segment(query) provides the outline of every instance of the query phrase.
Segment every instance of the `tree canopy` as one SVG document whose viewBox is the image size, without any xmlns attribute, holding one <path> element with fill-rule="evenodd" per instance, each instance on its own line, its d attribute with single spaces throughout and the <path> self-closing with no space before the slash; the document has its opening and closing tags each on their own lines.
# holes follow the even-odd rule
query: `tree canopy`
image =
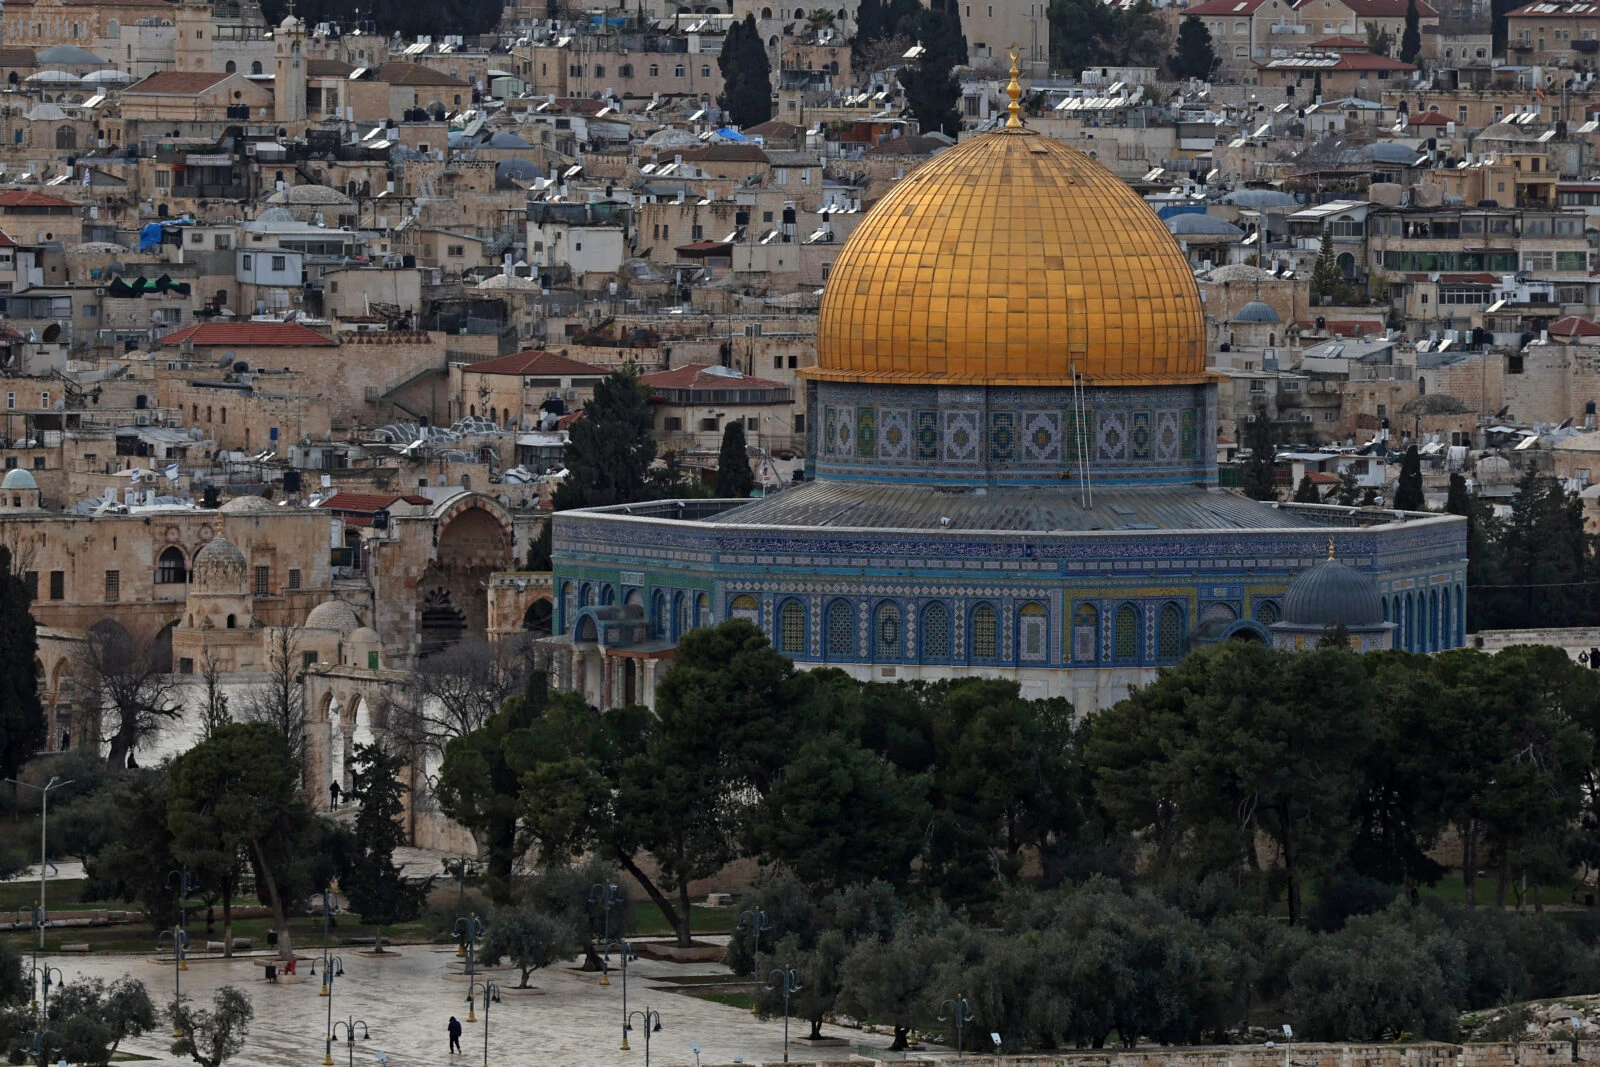
<svg viewBox="0 0 1600 1067">
<path fill-rule="evenodd" d="M 729 28 L 717 61 L 725 86 L 718 97 L 718 103 L 733 124 L 742 128 L 758 125 L 772 118 L 772 91 L 770 61 L 753 13 L 747 13 L 743 21 L 733 23 Z"/>
</svg>

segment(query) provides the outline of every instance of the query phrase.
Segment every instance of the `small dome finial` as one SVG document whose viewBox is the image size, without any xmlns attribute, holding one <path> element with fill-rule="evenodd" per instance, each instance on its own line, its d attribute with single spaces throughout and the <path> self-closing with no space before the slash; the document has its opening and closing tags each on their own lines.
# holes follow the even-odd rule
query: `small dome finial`
<svg viewBox="0 0 1600 1067">
<path fill-rule="evenodd" d="M 1011 65 L 1010 72 L 1010 81 L 1006 90 L 1010 100 L 1008 107 L 1009 116 L 1006 124 L 1006 128 L 1022 128 L 1023 125 L 1019 117 L 1020 108 L 1019 99 L 1022 91 L 1018 80 L 1020 72 L 1018 64 L 1019 54 L 1017 46 L 1013 43 L 1010 50 Z"/>
<path fill-rule="evenodd" d="M 1335 551 L 1334 538 L 1330 535 L 1328 542 L 1328 560 L 1335 560 Z"/>
</svg>

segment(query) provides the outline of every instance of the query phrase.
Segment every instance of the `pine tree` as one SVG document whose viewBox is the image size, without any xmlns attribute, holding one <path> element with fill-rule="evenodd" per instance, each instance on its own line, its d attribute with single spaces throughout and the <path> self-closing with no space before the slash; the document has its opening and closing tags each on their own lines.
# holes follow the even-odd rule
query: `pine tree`
<svg viewBox="0 0 1600 1067">
<path fill-rule="evenodd" d="M 1350 467 L 1346 467 L 1339 473 L 1339 485 L 1335 491 L 1338 504 L 1345 506 L 1354 506 L 1358 503 L 1360 496 L 1359 486 L 1354 472 Z"/>
<path fill-rule="evenodd" d="M 432 880 L 416 881 L 406 880 L 393 858 L 395 850 L 407 842 L 402 822 L 404 786 L 399 779 L 406 762 L 381 745 L 357 745 L 354 751 L 351 796 L 360 806 L 355 820 L 354 849 L 349 871 L 341 881 L 353 908 L 366 924 L 378 927 L 376 951 L 383 952 L 381 927 L 410 921 L 418 916 Z"/>
<path fill-rule="evenodd" d="M 1401 510 L 1414 511 L 1422 510 L 1425 506 L 1419 449 L 1414 444 L 1407 448 L 1403 456 L 1393 503 L 1394 508 Z"/>
<path fill-rule="evenodd" d="M 612 505 L 649 499 L 647 476 L 656 456 L 656 446 L 651 434 L 654 419 L 649 390 L 631 364 L 603 378 L 595 388 L 593 396 L 585 405 L 583 418 L 573 422 L 565 455 L 567 476 L 554 497 L 555 510 Z"/>
<path fill-rule="evenodd" d="M 1323 94 L 1323 88 L 1322 75 L 1319 69 L 1315 74 L 1313 88 L 1313 102 L 1320 102 Z"/>
<path fill-rule="evenodd" d="M 35 665 L 37 654 L 37 628 L 29 607 L 32 599 L 28 585 L 21 576 L 13 572 L 11 550 L 0 545 L 0 769 L 5 777 L 14 777 L 44 740 L 46 722 L 38 692 Z"/>
<path fill-rule="evenodd" d="M 1323 502 L 1317 490 L 1308 473 L 1303 475 L 1297 487 L 1293 498 L 1296 503 L 1317 504 Z"/>
<path fill-rule="evenodd" d="M 916 65 L 900 71 L 900 80 L 905 93 L 907 105 L 917 120 L 920 130 L 925 133 L 938 130 L 952 137 L 958 136 L 961 128 L 961 116 L 957 106 L 961 88 L 953 70 L 967 62 L 967 45 L 961 28 L 959 10 L 955 0 L 933 0 L 932 6 L 922 13 L 920 42 L 924 50 Z"/>
<path fill-rule="evenodd" d="M 743 22 L 731 25 L 718 60 L 719 67 L 724 79 L 724 88 L 717 100 L 734 125 L 745 128 L 768 121 L 772 116 L 772 93 L 770 63 L 753 14 L 748 12 Z"/>
<path fill-rule="evenodd" d="M 1339 304 L 1348 299 L 1348 289 L 1337 262 L 1332 239 L 1331 226 L 1325 224 L 1322 231 L 1319 252 L 1311 281 L 1311 293 L 1314 303 L 1327 304 Z"/>
<path fill-rule="evenodd" d="M 1279 499 L 1274 474 L 1275 452 L 1270 426 L 1265 409 L 1260 409 L 1255 413 L 1254 418 L 1243 427 L 1242 442 L 1250 450 L 1250 457 L 1245 463 L 1243 475 L 1243 487 L 1246 495 L 1256 500 L 1273 501 Z"/>
<path fill-rule="evenodd" d="M 1182 78 L 1208 79 L 1217 60 L 1210 32 L 1198 16 L 1189 14 L 1183 18 L 1178 31 L 1175 51 L 1169 62 L 1173 73 Z"/>
<path fill-rule="evenodd" d="M 1416 0 L 1408 0 L 1404 22 L 1404 29 L 1401 40 L 1400 59 L 1406 63 L 1414 63 L 1421 50 L 1420 22 Z"/>
<path fill-rule="evenodd" d="M 1452 473 L 1449 480 L 1448 495 L 1446 505 L 1446 511 L 1451 514 L 1466 516 L 1471 515 L 1471 499 L 1464 476 L 1459 473 Z"/>
<path fill-rule="evenodd" d="M 715 480 L 715 493 L 717 497 L 727 499 L 748 497 L 755 486 L 755 479 L 749 463 L 746 439 L 742 420 L 732 418 L 726 426 L 721 446 Z"/>
</svg>

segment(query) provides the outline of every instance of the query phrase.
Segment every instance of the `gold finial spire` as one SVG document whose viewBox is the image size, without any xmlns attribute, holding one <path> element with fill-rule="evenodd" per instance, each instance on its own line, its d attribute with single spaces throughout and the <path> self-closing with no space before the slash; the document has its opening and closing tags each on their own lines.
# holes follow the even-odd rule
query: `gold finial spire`
<svg viewBox="0 0 1600 1067">
<path fill-rule="evenodd" d="M 1010 74 L 1010 80 L 1006 92 L 1010 99 L 1008 107 L 1009 115 L 1006 125 L 1007 128 L 1022 128 L 1023 125 L 1019 117 L 1020 108 L 1019 99 L 1022 91 L 1018 80 L 1020 72 L 1018 64 L 1019 56 L 1018 48 L 1013 42 L 1010 52 L 1011 63 Z"/>
<path fill-rule="evenodd" d="M 1335 551 L 1334 538 L 1330 535 L 1328 542 L 1328 560 L 1332 561 L 1335 557 Z"/>
</svg>

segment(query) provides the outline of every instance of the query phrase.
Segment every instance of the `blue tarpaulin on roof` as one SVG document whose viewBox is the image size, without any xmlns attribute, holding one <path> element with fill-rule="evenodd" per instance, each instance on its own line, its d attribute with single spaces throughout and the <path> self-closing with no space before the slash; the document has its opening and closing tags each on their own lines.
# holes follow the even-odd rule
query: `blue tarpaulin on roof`
<svg viewBox="0 0 1600 1067">
<path fill-rule="evenodd" d="M 161 223 L 150 223 L 140 229 L 140 252 L 146 252 L 159 246 L 162 242 L 164 228 Z"/>
<path fill-rule="evenodd" d="M 716 136 L 726 139 L 739 142 L 747 142 L 750 140 L 737 130 L 731 127 L 724 127 L 716 131 Z"/>
</svg>

